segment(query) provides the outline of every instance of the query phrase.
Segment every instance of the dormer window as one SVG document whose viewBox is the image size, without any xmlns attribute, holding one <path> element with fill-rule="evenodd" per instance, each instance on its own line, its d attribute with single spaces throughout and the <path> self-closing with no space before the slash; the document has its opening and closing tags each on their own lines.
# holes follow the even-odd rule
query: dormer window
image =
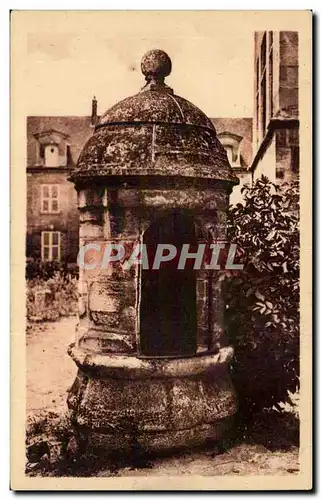
<svg viewBox="0 0 322 500">
<path fill-rule="evenodd" d="M 59 156 L 58 145 L 56 144 L 50 144 L 45 146 L 45 155 L 44 153 L 45 159 L 44 157 L 46 167 L 58 167 L 59 165 Z"/>
<path fill-rule="evenodd" d="M 223 132 L 218 134 L 218 138 L 225 149 L 227 154 L 228 160 L 232 167 L 241 167 L 240 160 L 240 143 L 243 137 L 230 132 Z"/>
<path fill-rule="evenodd" d="M 68 135 L 53 129 L 33 135 L 38 143 L 38 153 L 37 164 L 40 165 L 51 168 L 60 167 L 64 167 L 71 163 L 70 152 L 68 140 Z"/>
<path fill-rule="evenodd" d="M 234 161 L 233 147 L 229 145 L 228 144 L 225 148 L 230 165 L 233 165 Z"/>
</svg>

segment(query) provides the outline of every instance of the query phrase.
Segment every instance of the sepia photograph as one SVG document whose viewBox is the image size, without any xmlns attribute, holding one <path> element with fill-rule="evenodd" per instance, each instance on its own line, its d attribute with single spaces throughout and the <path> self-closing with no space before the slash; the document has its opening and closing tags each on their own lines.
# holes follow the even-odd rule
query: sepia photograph
<svg viewBox="0 0 322 500">
<path fill-rule="evenodd" d="M 12 173 L 12 327 L 11 466 L 12 488 L 19 490 L 91 489 L 120 490 L 303 490 L 312 488 L 312 426 L 311 247 L 312 154 L 311 149 L 311 77 L 312 11 L 11 11 Z"/>
</svg>

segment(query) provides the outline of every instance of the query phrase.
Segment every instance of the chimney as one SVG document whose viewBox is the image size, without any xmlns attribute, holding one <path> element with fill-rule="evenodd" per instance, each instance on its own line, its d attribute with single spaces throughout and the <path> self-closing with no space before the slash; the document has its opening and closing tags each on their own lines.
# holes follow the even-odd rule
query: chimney
<svg viewBox="0 0 322 500">
<path fill-rule="evenodd" d="M 91 121 L 91 125 L 94 126 L 96 125 L 97 121 L 97 101 L 95 95 L 92 100 L 92 108 Z"/>
</svg>

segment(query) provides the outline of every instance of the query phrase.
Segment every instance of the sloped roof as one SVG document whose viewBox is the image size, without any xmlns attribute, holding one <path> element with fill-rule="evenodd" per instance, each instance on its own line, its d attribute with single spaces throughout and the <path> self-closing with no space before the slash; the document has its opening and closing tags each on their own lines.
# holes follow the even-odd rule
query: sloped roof
<svg viewBox="0 0 322 500">
<path fill-rule="evenodd" d="M 50 130 L 53 130 L 68 137 L 68 142 L 70 145 L 71 155 L 75 164 L 83 147 L 86 142 L 93 133 L 93 128 L 91 125 L 91 117 L 87 116 L 29 116 L 27 119 L 27 166 L 30 167 L 36 164 L 36 149 L 35 147 L 37 134 L 41 134 Z"/>
</svg>

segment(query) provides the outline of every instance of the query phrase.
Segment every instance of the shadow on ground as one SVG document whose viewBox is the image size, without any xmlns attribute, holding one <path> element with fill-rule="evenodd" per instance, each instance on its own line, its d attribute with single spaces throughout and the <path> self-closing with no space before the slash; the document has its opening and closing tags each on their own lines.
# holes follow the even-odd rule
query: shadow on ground
<svg viewBox="0 0 322 500">
<path fill-rule="evenodd" d="M 89 450 L 81 453 L 72 434 L 66 430 L 46 439 L 45 427 L 41 428 L 42 438 L 35 441 L 35 436 L 31 437 L 35 444 L 27 446 L 27 452 L 28 460 L 26 473 L 31 476 L 47 476 L 98 477 L 144 475 L 223 475 L 236 474 L 245 475 L 290 474 L 298 472 L 299 421 L 294 413 L 288 412 L 267 411 L 257 415 L 247 425 L 241 422 L 237 425 L 232 433 L 220 442 L 209 442 L 202 447 L 191 449 L 182 449 L 156 455 L 149 454 L 134 445 L 127 455 L 114 454 L 107 456 L 102 456 L 95 454 Z M 57 423 L 53 426 L 56 430 L 60 428 Z M 55 448 L 56 454 L 50 451 Z"/>
<path fill-rule="evenodd" d="M 263 445 L 270 451 L 285 451 L 295 446 L 299 448 L 299 420 L 295 413 L 287 412 L 267 411 L 255 416 L 253 420 L 248 425 L 240 426 L 238 438 L 244 440 L 244 442 Z"/>
</svg>

